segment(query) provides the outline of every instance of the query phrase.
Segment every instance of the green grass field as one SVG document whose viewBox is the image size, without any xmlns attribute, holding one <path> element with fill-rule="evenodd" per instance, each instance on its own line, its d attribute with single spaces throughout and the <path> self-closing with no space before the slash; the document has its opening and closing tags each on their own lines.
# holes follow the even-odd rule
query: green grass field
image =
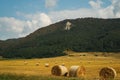
<svg viewBox="0 0 120 80">
<path fill-rule="evenodd" d="M 80 53 L 78 54 L 74 52 L 71 52 L 73 53 L 67 56 L 57 57 L 51 58 L 33 59 L 0 59 L 0 80 L 82 80 L 79 78 L 61 77 L 57 76 L 53 76 L 51 73 L 51 68 L 55 65 L 60 65 L 64 63 L 65 65 L 68 69 L 72 66 L 75 65 L 84 66 L 86 69 L 86 73 L 85 80 L 97 80 L 99 77 L 99 73 L 100 69 L 107 66 L 112 67 L 116 70 L 117 74 L 115 80 L 120 80 L 120 53 L 116 54 L 111 53 L 106 57 L 101 54 L 103 53 L 99 53 L 99 56 L 98 53 Z M 45 67 L 46 62 L 47 64 L 48 62 L 50 66 L 49 67 Z M 38 63 L 39 63 L 39 65 L 35 65 Z M 27 64 L 24 63 L 27 62 Z"/>
</svg>

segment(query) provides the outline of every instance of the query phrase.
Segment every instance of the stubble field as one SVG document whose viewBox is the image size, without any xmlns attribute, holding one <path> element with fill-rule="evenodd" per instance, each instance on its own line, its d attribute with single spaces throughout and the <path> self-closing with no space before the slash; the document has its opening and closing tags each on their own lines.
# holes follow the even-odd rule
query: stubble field
<svg viewBox="0 0 120 80">
<path fill-rule="evenodd" d="M 110 55 L 104 56 L 103 57 L 102 53 L 97 54 L 95 53 L 73 53 L 71 54 L 66 56 L 50 58 L 32 59 L 1 59 L 0 62 L 0 80 L 80 80 L 80 78 L 72 78 L 68 77 L 54 76 L 51 74 L 51 68 L 55 65 L 60 65 L 64 64 L 68 69 L 69 70 L 71 66 L 76 65 L 80 66 L 84 66 L 86 69 L 86 74 L 84 78 L 84 80 L 98 80 L 99 78 L 99 72 L 101 68 L 106 67 L 111 67 L 115 69 L 117 73 L 115 80 L 120 80 L 120 53 L 115 54 L 111 53 L 108 54 Z M 48 65 L 49 63 L 49 67 L 45 67 L 46 62 Z"/>
</svg>

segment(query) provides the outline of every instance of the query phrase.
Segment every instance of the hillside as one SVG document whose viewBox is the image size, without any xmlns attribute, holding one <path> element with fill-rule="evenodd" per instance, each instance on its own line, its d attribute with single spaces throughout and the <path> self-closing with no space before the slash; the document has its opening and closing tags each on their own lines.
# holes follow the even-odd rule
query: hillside
<svg viewBox="0 0 120 80">
<path fill-rule="evenodd" d="M 72 50 L 78 52 L 120 52 L 120 19 L 106 19 L 88 18 L 82 18 L 80 19 L 70 20 L 66 20 L 50 25 L 46 27 L 41 28 L 27 36 L 23 38 L 15 39 L 11 39 L 4 41 L 0 41 L 0 56 L 6 57 L 9 58 L 26 58 L 41 57 L 39 58 L 46 57 L 52 57 L 65 55 L 65 53 L 63 53 L 63 51 L 68 50 Z M 68 22 L 68 21 L 72 23 L 71 28 L 70 30 L 65 30 L 66 23 Z"/>
</svg>

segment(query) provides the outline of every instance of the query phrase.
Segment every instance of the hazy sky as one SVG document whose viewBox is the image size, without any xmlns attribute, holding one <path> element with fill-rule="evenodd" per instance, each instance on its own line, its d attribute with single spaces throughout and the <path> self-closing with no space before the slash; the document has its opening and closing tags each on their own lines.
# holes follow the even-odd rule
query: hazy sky
<svg viewBox="0 0 120 80">
<path fill-rule="evenodd" d="M 39 28 L 46 26 L 59 21 L 66 19 L 84 18 L 87 17 L 104 18 L 120 18 L 120 0 L 0 0 L 0 39 L 3 40 L 11 38 L 16 38 L 25 36 Z"/>
</svg>

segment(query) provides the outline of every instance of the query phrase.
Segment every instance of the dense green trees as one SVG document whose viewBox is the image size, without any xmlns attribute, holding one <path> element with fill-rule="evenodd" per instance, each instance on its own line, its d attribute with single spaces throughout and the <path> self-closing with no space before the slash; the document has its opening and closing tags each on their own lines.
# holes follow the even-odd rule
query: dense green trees
<svg viewBox="0 0 120 80">
<path fill-rule="evenodd" d="M 24 38 L 7 40 L 5 41 L 0 41 L 0 56 L 11 58 L 28 58 L 39 57 L 43 58 L 44 57 L 51 57 L 65 55 L 63 52 L 64 51 L 67 49 L 74 50 L 72 51 L 84 52 L 82 51 L 89 52 L 101 52 L 99 51 L 106 52 L 119 52 L 120 50 L 120 19 L 105 19 L 87 18 L 82 18 L 84 19 L 69 20 L 65 20 L 40 29 L 31 34 Z M 65 26 L 67 21 L 70 21 L 72 24 L 72 28 L 69 30 L 64 30 Z"/>
</svg>

